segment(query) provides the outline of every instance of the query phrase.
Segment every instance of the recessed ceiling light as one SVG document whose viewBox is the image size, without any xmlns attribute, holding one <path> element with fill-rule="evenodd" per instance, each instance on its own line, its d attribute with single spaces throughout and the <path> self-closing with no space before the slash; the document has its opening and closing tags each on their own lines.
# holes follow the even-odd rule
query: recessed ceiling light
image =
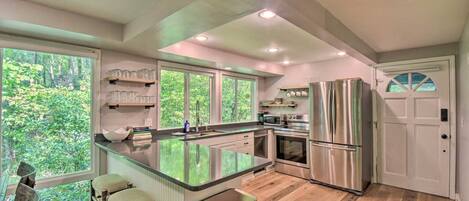
<svg viewBox="0 0 469 201">
<path fill-rule="evenodd" d="M 285 59 L 282 63 L 285 65 L 289 65 L 290 63 L 290 61 L 286 60 Z"/>
<path fill-rule="evenodd" d="M 270 53 L 275 53 L 279 51 L 279 48 L 271 47 L 273 48 L 269 48 L 267 51 Z"/>
<path fill-rule="evenodd" d="M 345 56 L 346 54 L 346 52 L 342 51 L 341 51 L 336 54 L 339 56 Z"/>
<path fill-rule="evenodd" d="M 264 10 L 260 12 L 259 15 L 260 17 L 266 19 L 270 19 L 276 16 L 276 14 L 272 11 L 268 10 Z"/>
<path fill-rule="evenodd" d="M 226 67 L 223 69 L 227 70 L 231 70 L 233 68 L 229 67 Z"/>
<path fill-rule="evenodd" d="M 195 37 L 195 39 L 202 42 L 208 40 L 208 37 L 203 35 L 199 35 Z"/>
</svg>

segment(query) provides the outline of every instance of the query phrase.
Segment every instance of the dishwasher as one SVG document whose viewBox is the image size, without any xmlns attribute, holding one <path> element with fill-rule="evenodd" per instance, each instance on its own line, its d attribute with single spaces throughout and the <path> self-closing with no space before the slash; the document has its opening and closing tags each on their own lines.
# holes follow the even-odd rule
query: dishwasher
<svg viewBox="0 0 469 201">
<path fill-rule="evenodd" d="M 261 130 L 259 131 L 255 131 L 254 134 L 254 155 L 259 157 L 268 158 L 269 158 L 269 139 L 268 130 Z"/>
</svg>

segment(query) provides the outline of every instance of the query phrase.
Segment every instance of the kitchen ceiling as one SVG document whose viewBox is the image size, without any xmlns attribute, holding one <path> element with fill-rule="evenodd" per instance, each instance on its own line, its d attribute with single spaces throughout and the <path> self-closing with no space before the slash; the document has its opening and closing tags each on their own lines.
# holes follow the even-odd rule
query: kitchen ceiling
<svg viewBox="0 0 469 201">
<path fill-rule="evenodd" d="M 220 26 L 201 34 L 209 38 L 205 41 L 201 42 L 193 38 L 187 40 L 210 48 L 216 49 L 265 61 L 281 64 L 285 61 L 289 61 L 292 64 L 306 63 L 332 59 L 340 57 L 336 54 L 340 51 L 280 17 L 276 16 L 270 19 L 266 19 L 259 17 L 259 12 L 257 12 Z M 278 48 L 278 52 L 272 53 L 267 52 L 269 48 Z"/>
<path fill-rule="evenodd" d="M 102 19 L 113 22 L 122 24 L 126 24 L 140 16 L 154 7 L 161 0 L 138 0 L 138 4 L 135 0 L 27 0 L 29 1 L 44 5 L 53 8 L 59 9 L 84 15 Z"/>
<path fill-rule="evenodd" d="M 353 1 L 335 0 L 318 0 L 321 4 L 343 23 L 347 27 L 376 51 L 381 52 L 420 47 L 456 42 L 460 39 L 469 9 L 469 1 L 465 0 L 401 0 L 397 1 L 393 0 L 357 0 Z"/>
</svg>

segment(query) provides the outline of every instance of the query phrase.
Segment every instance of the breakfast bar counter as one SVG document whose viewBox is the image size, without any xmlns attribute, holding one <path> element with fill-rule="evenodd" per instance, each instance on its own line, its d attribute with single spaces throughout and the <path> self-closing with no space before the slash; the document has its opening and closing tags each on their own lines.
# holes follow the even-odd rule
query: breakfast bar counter
<svg viewBox="0 0 469 201">
<path fill-rule="evenodd" d="M 136 186 L 153 195 L 155 200 L 159 200 L 172 201 L 172 200 L 183 201 L 200 200 L 230 188 L 236 188 L 240 186 L 241 182 L 241 177 L 254 171 L 262 169 L 272 163 L 270 160 L 251 155 L 222 149 L 214 148 L 204 145 L 196 144 L 186 140 L 182 137 L 168 137 L 162 138 L 154 136 L 152 140 L 142 141 L 135 141 L 127 140 L 122 142 L 114 143 L 106 141 L 96 141 L 95 145 L 107 153 L 107 172 L 120 174 L 130 180 Z"/>
</svg>

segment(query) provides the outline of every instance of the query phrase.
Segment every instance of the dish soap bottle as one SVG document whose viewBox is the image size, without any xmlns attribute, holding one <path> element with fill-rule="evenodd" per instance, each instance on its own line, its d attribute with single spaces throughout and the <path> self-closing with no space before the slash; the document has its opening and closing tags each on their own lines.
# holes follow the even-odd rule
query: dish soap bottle
<svg viewBox="0 0 469 201">
<path fill-rule="evenodd" d="M 187 119 L 184 123 L 183 133 L 184 132 L 185 133 L 189 133 L 190 129 L 190 124 L 188 120 Z"/>
</svg>

